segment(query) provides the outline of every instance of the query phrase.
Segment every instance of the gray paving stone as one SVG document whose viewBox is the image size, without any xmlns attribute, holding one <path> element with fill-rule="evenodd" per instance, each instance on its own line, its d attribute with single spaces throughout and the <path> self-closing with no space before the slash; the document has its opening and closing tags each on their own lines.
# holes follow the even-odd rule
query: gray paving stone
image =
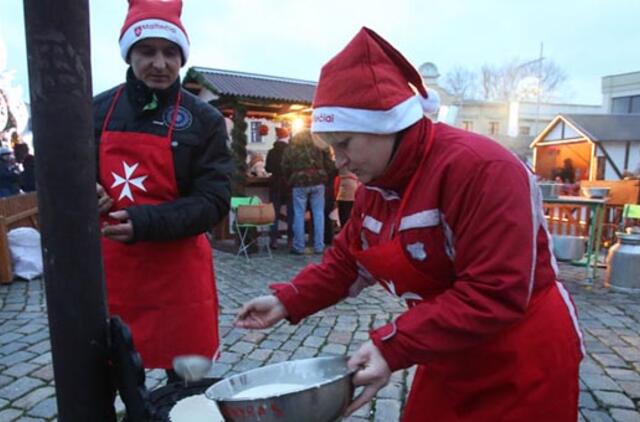
<svg viewBox="0 0 640 422">
<path fill-rule="evenodd" d="M 320 346 L 326 342 L 326 339 L 321 337 L 309 336 L 310 337 L 306 337 L 302 344 L 305 346 L 311 347 L 315 347 L 316 348 Z"/>
<path fill-rule="evenodd" d="M 607 391 L 595 390 L 593 393 L 597 401 L 598 401 L 607 407 L 612 407 L 627 408 L 634 409 L 635 406 L 632 400 L 624 394 L 617 392 L 611 392 Z"/>
<path fill-rule="evenodd" d="M 626 369 L 610 368 L 606 368 L 607 374 L 613 378 L 617 382 L 623 381 L 640 382 L 640 374 L 632 370 Z"/>
<path fill-rule="evenodd" d="M 611 415 L 613 419 L 617 422 L 640 422 L 640 414 L 636 411 L 629 410 L 623 409 L 611 409 Z"/>
<path fill-rule="evenodd" d="M 48 386 L 38 388 L 32 391 L 28 394 L 21 398 L 13 402 L 13 406 L 18 408 L 25 409 L 29 409 L 33 407 L 38 403 L 43 400 L 54 395 L 55 393 L 55 388 Z"/>
<path fill-rule="evenodd" d="M 0 387 L 2 387 L 14 381 L 14 378 L 3 375 L 0 375 Z"/>
<path fill-rule="evenodd" d="M 582 408 L 593 410 L 598 409 L 599 405 L 598 404 L 595 400 L 590 392 L 585 391 L 581 391 L 579 397 L 579 407 Z"/>
<path fill-rule="evenodd" d="M 272 354 L 272 350 L 262 349 L 256 349 L 246 356 L 250 359 L 251 359 L 262 362 L 266 361 L 271 354 Z"/>
<path fill-rule="evenodd" d="M 397 421 L 400 417 L 400 413 L 401 409 L 400 404 L 397 400 L 381 399 L 377 399 L 375 405 L 375 415 L 373 420 L 379 422 Z"/>
<path fill-rule="evenodd" d="M 343 355 L 347 354 L 347 346 L 340 344 L 332 344 L 330 343 L 325 345 L 321 348 L 321 352 L 324 354 L 339 355 Z"/>
<path fill-rule="evenodd" d="M 625 393 L 631 398 L 635 400 L 636 400 L 640 399 L 640 382 L 636 382 L 620 381 L 619 383 Z"/>
<path fill-rule="evenodd" d="M 394 399 L 400 401 L 403 399 L 404 389 L 403 385 L 396 383 L 390 383 L 384 387 L 378 392 L 377 397 L 380 398 Z"/>
<path fill-rule="evenodd" d="M 295 350 L 291 357 L 291 359 L 304 359 L 314 357 L 318 355 L 318 350 L 314 348 L 304 347 L 306 346 L 301 346 Z"/>
<path fill-rule="evenodd" d="M 230 347 L 230 350 L 237 353 L 242 354 L 246 354 L 250 352 L 255 349 L 255 345 L 251 343 L 241 341 L 236 343 Z"/>
<path fill-rule="evenodd" d="M 0 421 L 5 422 L 15 421 L 18 417 L 19 417 L 24 413 L 20 410 L 15 409 L 11 408 L 6 409 L 0 410 Z"/>
<path fill-rule="evenodd" d="M 581 411 L 583 416 L 587 422 L 614 422 L 613 420 L 606 411 L 594 411 L 585 409 Z"/>
<path fill-rule="evenodd" d="M 38 368 L 40 367 L 34 364 L 22 362 L 17 364 L 16 364 L 9 367 L 3 371 L 4 374 L 9 375 L 15 377 L 21 377 L 28 374 Z"/>
<path fill-rule="evenodd" d="M 44 400 L 31 409 L 27 412 L 29 416 L 39 417 L 47 419 L 55 417 L 57 413 L 57 404 L 55 398 L 52 397 Z"/>
<path fill-rule="evenodd" d="M 622 359 L 618 355 L 611 353 L 603 354 L 605 353 L 592 353 L 591 355 L 595 361 L 599 363 L 600 365 L 605 367 L 620 368 L 625 368 L 629 365 Z"/>
<path fill-rule="evenodd" d="M 33 378 L 27 377 L 22 378 L 18 379 L 0 389 L 0 397 L 10 400 L 13 400 L 20 397 L 24 395 L 33 389 L 42 385 L 43 383 L 41 380 Z"/>
<path fill-rule="evenodd" d="M 32 377 L 41 379 L 45 381 L 52 381 L 54 377 L 53 370 L 53 368 L 51 364 L 43 366 L 29 375 L 33 376 Z"/>
<path fill-rule="evenodd" d="M 0 336 L 0 344 L 4 345 L 18 340 L 22 338 L 24 336 L 21 334 L 19 334 L 15 332 L 12 332 L 1 335 Z"/>
<path fill-rule="evenodd" d="M 0 358 L 0 365 L 11 366 L 21 362 L 27 361 L 37 356 L 36 354 L 24 351 L 18 351 L 20 352 L 13 353 L 4 357 Z"/>
<path fill-rule="evenodd" d="M 0 354 L 4 355 L 8 355 L 12 354 L 17 351 L 25 349 L 29 346 L 28 344 L 17 341 L 16 341 L 4 345 L 0 347 Z"/>
<path fill-rule="evenodd" d="M 580 378 L 589 389 L 594 390 L 602 390 L 617 391 L 621 391 L 621 387 L 609 377 L 605 375 L 593 374 L 584 374 L 580 373 Z"/>
</svg>

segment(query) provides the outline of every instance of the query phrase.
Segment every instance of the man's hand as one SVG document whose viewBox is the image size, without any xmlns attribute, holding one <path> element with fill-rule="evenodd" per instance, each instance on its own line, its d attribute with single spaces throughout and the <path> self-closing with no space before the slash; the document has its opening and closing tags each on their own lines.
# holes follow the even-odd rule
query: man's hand
<svg viewBox="0 0 640 422">
<path fill-rule="evenodd" d="M 287 316 L 287 312 L 285 307 L 275 295 L 266 295 L 255 298 L 244 304 L 235 319 L 234 324 L 236 327 L 252 329 L 264 329 L 272 326 Z"/>
<path fill-rule="evenodd" d="M 102 234 L 109 239 L 125 243 L 131 241 L 134 233 L 132 223 L 126 210 L 120 210 L 109 213 L 109 217 L 118 221 L 118 223 L 105 225 L 102 229 Z"/>
<path fill-rule="evenodd" d="M 388 384 L 391 374 L 390 368 L 377 347 L 370 341 L 362 345 L 359 349 L 349 360 L 347 364 L 350 369 L 358 369 L 353 378 L 353 382 L 355 386 L 363 386 L 365 387 L 361 394 L 349 405 L 345 412 L 345 417 L 350 415 L 373 398 L 381 388 Z"/>
<path fill-rule="evenodd" d="M 100 214 L 103 214 L 109 211 L 113 205 L 113 201 L 101 184 L 96 183 L 96 189 L 98 201 L 98 209 Z"/>
</svg>

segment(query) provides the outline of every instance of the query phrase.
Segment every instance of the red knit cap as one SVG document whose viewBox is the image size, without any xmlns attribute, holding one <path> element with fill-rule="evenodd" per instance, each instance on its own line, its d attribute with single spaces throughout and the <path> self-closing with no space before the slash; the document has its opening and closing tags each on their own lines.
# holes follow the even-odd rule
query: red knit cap
<svg viewBox="0 0 640 422">
<path fill-rule="evenodd" d="M 397 132 L 411 125 L 423 117 L 425 112 L 433 112 L 439 107 L 439 99 L 437 93 L 427 90 L 418 71 L 390 44 L 371 29 L 363 27 L 344 49 L 323 66 L 313 102 L 313 113 L 312 132 L 330 132 L 341 131 L 388 134 Z"/>
<path fill-rule="evenodd" d="M 175 43 L 181 48 L 183 57 L 183 66 L 189 55 L 189 39 L 180 19 L 182 8 L 182 0 L 129 0 L 129 10 L 121 31 L 119 43 L 122 57 L 126 62 L 129 51 L 133 44 L 145 38 L 162 38 Z"/>
</svg>

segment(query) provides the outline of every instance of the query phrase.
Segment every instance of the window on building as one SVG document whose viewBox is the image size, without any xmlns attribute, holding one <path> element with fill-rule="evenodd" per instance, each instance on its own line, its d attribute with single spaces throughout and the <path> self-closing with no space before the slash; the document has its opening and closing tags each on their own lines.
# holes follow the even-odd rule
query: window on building
<svg viewBox="0 0 640 422">
<path fill-rule="evenodd" d="M 612 101 L 612 113 L 620 113 L 624 114 L 635 113 L 640 113 L 640 95 L 633 96 L 629 96 L 613 98 Z"/>
<path fill-rule="evenodd" d="M 530 126 L 520 126 L 518 132 L 519 135 L 522 136 L 529 136 L 531 131 L 531 130 Z"/>
<path fill-rule="evenodd" d="M 494 121 L 490 121 L 492 122 L 489 122 L 489 134 L 492 135 L 498 135 L 499 133 L 499 122 Z"/>
<path fill-rule="evenodd" d="M 262 123 L 259 121 L 252 121 L 250 124 L 251 132 L 250 143 L 263 143 L 262 135 L 261 130 Z"/>
<path fill-rule="evenodd" d="M 473 129 L 473 121 L 464 121 L 462 122 L 463 126 L 463 129 L 468 131 L 472 131 Z"/>
<path fill-rule="evenodd" d="M 634 96 L 631 98 L 630 113 L 640 113 L 640 95 L 636 95 L 638 96 Z"/>
</svg>

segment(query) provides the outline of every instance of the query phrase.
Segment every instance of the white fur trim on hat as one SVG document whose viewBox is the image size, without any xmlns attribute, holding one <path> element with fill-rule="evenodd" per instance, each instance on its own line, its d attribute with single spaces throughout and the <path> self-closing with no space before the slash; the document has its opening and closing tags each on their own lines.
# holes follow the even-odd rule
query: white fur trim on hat
<svg viewBox="0 0 640 422">
<path fill-rule="evenodd" d="M 428 98 L 423 98 L 425 97 L 419 96 L 419 97 L 423 111 L 427 114 L 435 113 L 439 110 L 440 106 L 440 96 L 437 91 L 431 89 L 427 89 Z"/>
<path fill-rule="evenodd" d="M 424 113 L 419 96 L 415 95 L 387 110 L 372 110 L 343 107 L 319 107 L 313 110 L 313 116 L 311 132 L 353 132 L 383 134 L 396 133 L 410 126 L 422 118 Z"/>
<path fill-rule="evenodd" d="M 122 58 L 126 61 L 128 53 L 133 44 L 143 39 L 150 38 L 162 38 L 175 43 L 181 48 L 185 63 L 188 59 L 189 53 L 189 42 L 185 33 L 177 26 L 164 20 L 156 19 L 146 19 L 132 24 L 125 32 L 119 41 Z"/>
</svg>

